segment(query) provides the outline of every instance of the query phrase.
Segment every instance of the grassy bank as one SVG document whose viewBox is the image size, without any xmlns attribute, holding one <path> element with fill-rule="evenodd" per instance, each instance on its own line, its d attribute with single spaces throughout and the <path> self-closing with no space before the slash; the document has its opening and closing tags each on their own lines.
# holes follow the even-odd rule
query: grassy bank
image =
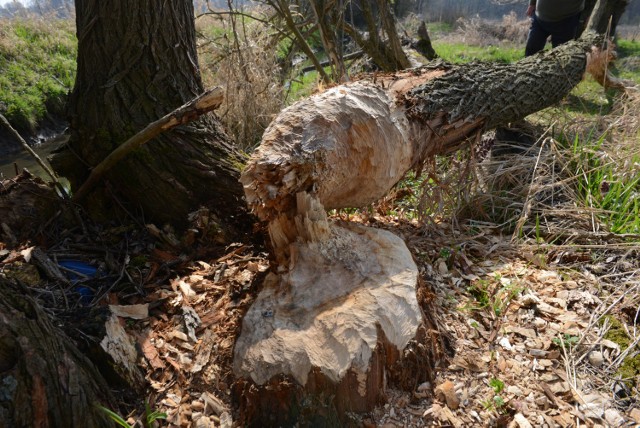
<svg viewBox="0 0 640 428">
<path fill-rule="evenodd" d="M 16 128 L 26 131 L 35 131 L 37 124 L 49 115 L 59 116 L 63 114 L 67 95 L 73 85 L 75 75 L 77 48 L 74 25 L 71 20 L 55 20 L 34 18 L 26 20 L 0 20 L 0 110 Z"/>
</svg>

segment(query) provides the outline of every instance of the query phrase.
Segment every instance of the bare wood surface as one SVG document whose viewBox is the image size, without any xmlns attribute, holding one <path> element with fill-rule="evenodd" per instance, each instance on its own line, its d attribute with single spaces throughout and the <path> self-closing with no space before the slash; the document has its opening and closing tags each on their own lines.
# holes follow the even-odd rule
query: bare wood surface
<svg viewBox="0 0 640 428">
<path fill-rule="evenodd" d="M 93 188 L 110 169 L 131 152 L 162 133 L 196 119 L 202 115 L 219 107 L 223 100 L 224 93 L 221 87 L 216 87 L 206 92 L 189 102 L 154 122 L 150 124 L 119 146 L 100 163 L 92 171 L 88 178 L 73 196 L 73 201 L 80 201 Z"/>
<path fill-rule="evenodd" d="M 411 168 L 419 168 L 428 158 L 471 145 L 484 130 L 519 119 L 560 101 L 582 78 L 592 60 L 597 38 L 590 36 L 513 64 L 486 64 L 453 65 L 440 62 L 394 74 L 374 75 L 331 89 L 301 101 L 282 111 L 265 132 L 261 144 L 240 177 L 251 211 L 267 222 L 277 270 L 268 276 L 259 295 L 245 317 L 242 332 L 235 346 L 234 373 L 262 391 L 256 411 L 259 416 L 272 409 L 285 409 L 289 402 L 312 402 L 312 413 L 335 407 L 338 419 L 347 412 L 369 411 L 384 398 L 384 381 L 391 371 L 387 358 L 403 355 L 406 344 L 417 337 L 424 319 L 416 298 L 417 269 L 404 242 L 385 231 L 328 221 L 325 209 L 366 206 L 384 196 Z M 294 383 L 299 390 L 280 387 Z M 278 420 L 274 425 L 299 422 Z M 436 344 L 420 343 L 425 348 Z"/>
<path fill-rule="evenodd" d="M 399 360 L 403 350 L 417 335 L 423 320 L 416 294 L 418 270 L 404 241 L 390 232 L 351 223 L 335 223 L 328 220 L 325 210 L 315 197 L 301 191 L 297 196 L 297 214 L 291 222 L 284 215 L 270 224 L 272 239 L 288 249 L 288 264 L 284 273 L 268 275 L 262 290 L 244 318 L 242 332 L 235 346 L 234 371 L 238 377 L 249 379 L 258 386 L 267 385 L 282 376 L 294 379 L 310 397 L 329 394 L 341 413 L 366 411 L 382 401 L 392 365 Z"/>
</svg>

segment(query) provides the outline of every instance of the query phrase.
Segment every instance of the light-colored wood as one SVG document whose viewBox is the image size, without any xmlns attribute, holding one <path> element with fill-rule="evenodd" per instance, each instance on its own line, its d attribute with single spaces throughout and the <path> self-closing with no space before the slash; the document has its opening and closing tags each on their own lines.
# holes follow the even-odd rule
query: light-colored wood
<svg viewBox="0 0 640 428">
<path fill-rule="evenodd" d="M 402 176 L 411 164 L 414 149 L 409 137 L 409 125 L 403 113 L 397 109 L 386 91 L 372 82 L 358 82 L 353 84 L 333 88 L 287 108 L 278 116 L 265 132 L 262 142 L 241 177 L 248 203 L 257 215 L 265 220 L 274 217 L 276 213 L 287 212 L 295 206 L 295 194 L 302 191 L 313 192 L 326 209 L 366 205 L 382 197 Z"/>
<path fill-rule="evenodd" d="M 266 278 L 263 288 L 243 320 L 242 332 L 235 346 L 234 374 L 254 384 L 242 391 L 257 390 L 257 414 L 273 414 L 293 407 L 308 406 L 315 413 L 326 407 L 335 409 L 339 420 L 348 412 L 369 411 L 384 398 L 386 384 L 397 362 L 404 366 L 405 346 L 419 337 L 424 318 L 416 297 L 418 270 L 403 240 L 386 231 L 327 219 L 326 209 L 366 206 L 383 197 L 411 168 L 419 169 L 426 159 L 470 145 L 488 128 L 519 119 L 560 100 L 583 78 L 594 39 L 573 42 L 544 54 L 512 64 L 477 64 L 455 65 L 441 63 L 393 74 L 377 75 L 326 90 L 284 109 L 265 132 L 261 142 L 241 176 L 249 208 L 267 223 L 277 269 Z M 276 424 L 286 425 L 300 420 L 281 418 Z"/>
<path fill-rule="evenodd" d="M 377 326 L 381 328 L 387 341 L 400 351 L 414 338 L 422 319 L 416 296 L 417 268 L 403 240 L 387 231 L 346 223 L 341 224 L 329 223 L 326 218 L 315 219 L 302 215 L 297 218 L 300 229 L 322 231 L 320 240 L 313 234 L 292 244 L 289 272 L 269 276 L 261 293 L 244 318 L 242 333 L 235 347 L 235 370 L 238 375 L 250 378 L 259 385 L 280 374 L 289 375 L 304 386 L 313 367 L 319 369 L 334 382 L 339 382 L 350 369 L 366 377 L 371 356 L 375 353 L 378 340 Z"/>
</svg>

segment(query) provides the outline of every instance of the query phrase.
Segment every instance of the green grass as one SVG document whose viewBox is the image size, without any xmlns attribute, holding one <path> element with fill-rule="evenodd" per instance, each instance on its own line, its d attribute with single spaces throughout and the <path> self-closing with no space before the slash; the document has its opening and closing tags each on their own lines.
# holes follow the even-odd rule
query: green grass
<svg viewBox="0 0 640 428">
<path fill-rule="evenodd" d="M 515 45 L 513 46 L 479 46 L 467 45 L 463 43 L 452 43 L 437 41 L 433 41 L 433 47 L 440 57 L 449 62 L 456 63 L 465 63 L 474 60 L 491 61 L 495 61 L 503 63 L 511 63 L 523 58 L 524 54 L 524 47 Z"/>
<path fill-rule="evenodd" d="M 573 153 L 573 160 L 571 164 L 572 172 L 576 180 L 576 191 L 583 206 L 594 209 L 597 216 L 607 227 L 612 233 L 640 233 L 640 176 L 632 170 L 625 171 L 620 162 L 607 155 L 607 151 L 604 147 L 605 139 L 604 135 L 599 138 L 581 140 L 577 135 L 573 140 L 568 148 Z M 640 162 L 640 157 L 636 152 L 628 158 L 630 166 Z"/>
<path fill-rule="evenodd" d="M 318 87 L 320 80 L 317 71 L 312 71 L 300 75 L 288 82 L 290 86 L 286 92 L 287 96 L 287 104 L 290 104 L 298 100 L 306 97 L 312 94 Z M 325 66 L 325 71 L 330 72 L 330 68 Z"/>
<path fill-rule="evenodd" d="M 73 85 L 75 78 L 77 47 L 73 22 L 69 20 L 30 20 L 0 20 L 0 110 L 15 127 L 24 130 L 34 131 L 38 123 L 49 114 L 62 116 L 67 95 Z"/>
<path fill-rule="evenodd" d="M 616 61 L 616 65 L 613 70 L 614 74 L 623 79 L 628 79 L 633 81 L 637 84 L 640 84 L 640 41 L 618 40 L 617 45 L 618 60 Z"/>
<path fill-rule="evenodd" d="M 430 35 L 443 34 L 451 33 L 454 28 L 452 24 L 445 22 L 430 22 L 426 24 L 428 31 Z"/>
</svg>

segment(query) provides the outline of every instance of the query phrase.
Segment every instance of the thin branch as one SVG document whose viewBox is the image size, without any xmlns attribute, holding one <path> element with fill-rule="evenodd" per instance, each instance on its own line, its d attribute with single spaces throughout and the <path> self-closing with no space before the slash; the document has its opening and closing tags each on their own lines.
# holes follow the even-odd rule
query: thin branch
<svg viewBox="0 0 640 428">
<path fill-rule="evenodd" d="M 219 107 L 223 100 L 223 90 L 219 86 L 206 92 L 156 121 L 150 124 L 118 147 L 93 169 L 89 177 L 80 188 L 73 196 L 73 201 L 79 201 L 93 188 L 108 171 L 131 152 L 162 133 L 178 126 L 193 121 L 202 115 Z"/>
<path fill-rule="evenodd" d="M 39 156 L 28 144 L 21 136 L 11 125 L 5 117 L 4 115 L 0 114 L 0 121 L 20 143 L 22 146 L 36 161 L 51 178 L 53 182 L 60 192 L 64 199 L 68 199 L 69 196 L 66 190 L 59 181 L 59 180 L 55 173 L 51 169 Z"/>
</svg>

